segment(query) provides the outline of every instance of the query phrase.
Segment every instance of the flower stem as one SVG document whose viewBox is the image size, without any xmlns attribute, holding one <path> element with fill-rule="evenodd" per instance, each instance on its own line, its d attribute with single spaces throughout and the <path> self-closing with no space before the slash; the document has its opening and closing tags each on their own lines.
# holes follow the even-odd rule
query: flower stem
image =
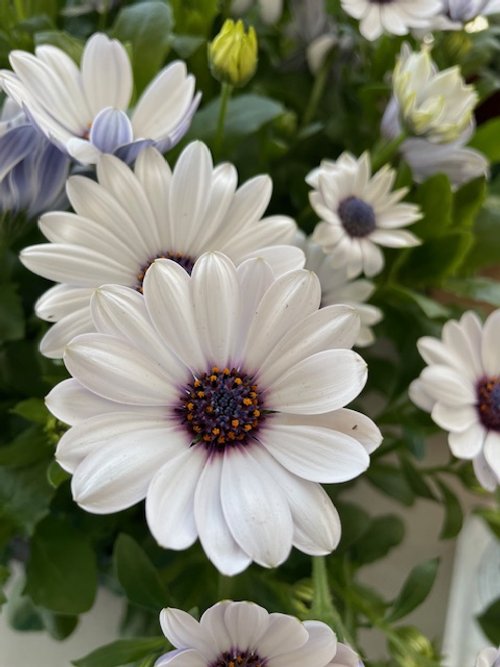
<svg viewBox="0 0 500 667">
<path fill-rule="evenodd" d="M 322 64 L 315 77 L 314 83 L 302 121 L 302 127 L 307 127 L 313 120 L 316 115 L 317 110 L 323 96 L 333 61 L 335 51 L 332 49 L 330 53 L 325 57 Z"/>
<path fill-rule="evenodd" d="M 224 83 L 223 82 L 221 90 L 221 95 L 219 111 L 216 134 L 214 144 L 214 153 L 217 160 L 220 156 L 220 153 L 222 148 L 224 136 L 224 127 L 228 104 L 232 94 L 233 88 L 230 84 Z"/>
<path fill-rule="evenodd" d="M 321 556 L 312 558 L 312 574 L 314 593 L 313 601 L 311 609 L 311 618 L 320 620 L 332 627 L 341 641 L 345 641 L 354 646 L 354 641 L 344 624 L 339 613 L 334 605 L 328 580 L 325 557 Z"/>
</svg>

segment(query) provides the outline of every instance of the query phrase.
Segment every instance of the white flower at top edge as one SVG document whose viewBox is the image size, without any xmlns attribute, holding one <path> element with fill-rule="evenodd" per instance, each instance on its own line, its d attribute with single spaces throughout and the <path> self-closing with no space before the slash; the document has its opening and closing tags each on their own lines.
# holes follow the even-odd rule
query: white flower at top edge
<svg viewBox="0 0 500 667">
<path fill-rule="evenodd" d="M 457 458 L 472 460 L 475 473 L 480 483 L 488 490 L 494 490 L 500 481 L 500 347 L 498 343 L 500 335 L 500 308 L 490 315 L 483 326 L 473 311 L 466 312 L 459 321 L 451 320 L 444 325 L 441 340 L 431 337 L 423 337 L 418 342 L 419 352 L 428 365 L 410 386 L 410 396 L 414 403 L 431 414 L 433 420 L 442 428 L 449 431 L 448 441 L 451 451 Z"/>
<path fill-rule="evenodd" d="M 466 24 L 476 19 L 494 14 L 500 13 L 500 0 L 441 0 L 442 6 L 441 11 L 438 15 L 431 23 L 431 29 L 444 30 L 462 30 Z M 485 21 L 485 28 L 489 24 Z"/>
<path fill-rule="evenodd" d="M 163 153 L 177 143 L 187 131 L 200 99 L 194 92 L 195 82 L 193 75 L 187 75 L 186 66 L 182 61 L 175 61 L 160 71 L 143 93 L 129 119 L 127 112 L 133 89 L 132 69 L 126 50 L 121 43 L 98 32 L 88 40 L 84 48 L 80 69 L 64 51 L 54 46 L 43 45 L 36 48 L 35 55 L 19 50 L 11 51 L 9 58 L 13 71 L 4 70 L 0 71 L 0 85 L 21 106 L 26 110 L 45 135 L 62 150 L 83 164 L 95 164 L 102 153 L 113 153 L 126 162 L 133 162 L 140 150 L 149 145 L 154 145 Z"/>
<path fill-rule="evenodd" d="M 250 602 L 221 601 L 210 608 L 197 621 L 183 610 L 168 608 L 161 611 L 160 621 L 163 632 L 175 649 L 160 657 L 155 663 L 155 667 L 270 667 L 285 667 L 300 665 L 308 667 L 327 667 L 338 646 L 335 634 L 327 625 L 319 621 L 300 622 L 297 618 L 280 613 L 269 613 L 257 604 Z"/>
<path fill-rule="evenodd" d="M 321 302 L 323 306 L 338 304 L 344 304 L 354 308 L 360 318 L 360 329 L 356 345 L 362 347 L 368 346 L 374 342 L 374 337 L 371 327 L 376 324 L 382 319 L 383 315 L 379 308 L 366 303 L 375 290 L 374 284 L 370 281 L 362 279 L 358 280 L 351 280 L 347 278 L 345 267 L 338 269 L 333 265 L 330 257 L 324 253 L 322 249 L 310 239 L 301 234 L 297 237 L 297 244 L 304 250 L 306 257 L 306 263 L 305 268 L 312 270 L 317 274 L 321 284 L 322 296 Z"/>
<path fill-rule="evenodd" d="M 198 537 L 208 557 L 223 574 L 232 575 L 245 569 L 252 560 L 265 567 L 276 567 L 287 559 L 292 545 L 311 556 L 330 553 L 340 540 L 340 520 L 329 498 L 319 484 L 343 482 L 359 476 L 369 465 L 369 455 L 381 442 L 380 432 L 372 421 L 360 413 L 345 408 L 363 389 L 367 374 L 365 361 L 350 349 L 358 336 L 359 318 L 351 307 L 337 305 L 319 309 L 321 292 L 316 274 L 303 270 L 289 271 L 276 280 L 269 265 L 262 258 L 249 259 L 236 267 L 224 254 L 207 252 L 198 259 L 190 275 L 173 260 L 157 259 L 144 277 L 143 295 L 127 287 L 108 285 L 96 291 L 90 304 L 95 332 L 78 336 L 65 347 L 64 362 L 73 378 L 58 384 L 45 399 L 55 417 L 72 426 L 60 439 L 55 456 L 62 467 L 72 474 L 72 496 L 81 507 L 94 513 L 113 513 L 146 499 L 146 520 L 159 545 L 176 550 L 187 549 Z"/>
<path fill-rule="evenodd" d="M 323 251 L 330 256 L 332 263 L 339 269 L 345 266 L 349 280 L 363 272 L 369 277 L 379 274 L 384 265 L 384 258 L 379 246 L 399 248 L 418 245 L 420 241 L 413 233 L 399 228 L 408 226 L 421 218 L 420 210 L 416 204 L 400 203 L 408 189 L 392 190 L 396 175 L 395 171 L 386 165 L 371 177 L 370 156 L 366 151 L 358 160 L 349 153 L 344 153 L 335 161 L 324 160 L 321 165 L 307 176 L 306 180 L 315 190 L 309 194 L 311 205 L 321 220 L 313 232 L 312 240 L 322 247 Z"/>
<path fill-rule="evenodd" d="M 478 655 L 476 660 L 475 667 L 500 667 L 500 648 L 489 647 L 482 650 Z"/>
<path fill-rule="evenodd" d="M 40 298 L 35 307 L 38 317 L 56 323 L 42 339 L 41 352 L 48 357 L 61 357 L 65 346 L 74 335 L 93 330 L 89 308 L 90 297 L 94 289 L 105 283 L 115 283 L 141 290 L 144 276 L 152 262 L 159 257 L 172 258 L 190 272 L 196 258 L 207 250 L 221 250 L 237 263 L 257 254 L 267 259 L 277 274 L 304 266 L 304 254 L 292 244 L 296 230 L 296 223 L 288 217 L 277 215 L 261 219 L 271 197 L 272 181 L 267 175 L 256 176 L 237 189 L 237 173 L 234 165 L 223 163 L 214 168 L 210 151 L 202 142 L 192 142 L 181 154 L 172 173 L 162 156 L 153 147 L 141 151 L 133 171 L 114 156 L 102 156 L 97 165 L 98 183 L 89 178 L 74 176 L 67 181 L 67 193 L 75 213 L 51 212 L 40 218 L 40 228 L 51 243 L 27 247 L 20 254 L 21 261 L 32 271 L 60 284 L 50 289 Z"/>
<path fill-rule="evenodd" d="M 347 13 L 360 21 L 359 31 L 367 40 L 374 40 L 381 36 L 384 32 L 389 34 L 404 35 L 408 34 L 410 28 L 428 28 L 431 18 L 441 10 L 441 0 L 341 0 L 342 7 Z"/>
<path fill-rule="evenodd" d="M 280 19 L 282 15 L 284 0 L 232 0 L 231 9 L 235 15 L 241 15 L 250 9 L 253 5 L 257 5 L 261 17 L 264 22 L 271 25 L 277 23 Z"/>
</svg>

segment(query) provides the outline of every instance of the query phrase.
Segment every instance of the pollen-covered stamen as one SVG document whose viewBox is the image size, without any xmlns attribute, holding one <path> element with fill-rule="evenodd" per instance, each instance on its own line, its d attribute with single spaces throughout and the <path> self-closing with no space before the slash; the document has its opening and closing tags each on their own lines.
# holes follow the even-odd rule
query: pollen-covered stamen
<svg viewBox="0 0 500 667">
<path fill-rule="evenodd" d="M 210 371 L 204 373 L 187 385 L 179 405 L 175 411 L 187 428 L 195 443 L 204 443 L 207 448 L 213 451 L 222 451 L 226 446 L 245 444 L 254 436 L 264 417 L 261 396 L 252 376 L 235 369 L 213 367 Z"/>
<path fill-rule="evenodd" d="M 341 220 L 343 226 L 347 233 L 352 237 L 363 237 L 368 235 L 376 229 L 376 220 L 374 211 L 371 205 L 355 196 L 350 196 L 340 202 L 337 212 Z"/>
<path fill-rule="evenodd" d="M 477 398 L 478 396 L 477 408 L 480 420 L 485 427 L 490 430 L 500 431 L 500 374 L 499 376 L 487 377 L 480 380 L 477 385 Z"/>
<path fill-rule="evenodd" d="M 148 260 L 145 264 L 140 267 L 136 277 L 137 281 L 135 287 L 135 289 L 141 293 L 143 293 L 143 282 L 147 271 L 156 259 L 170 259 L 183 267 L 190 276 L 196 260 L 195 258 L 179 253 L 174 253 L 165 251 L 167 252 L 161 252 Z"/>
<path fill-rule="evenodd" d="M 266 667 L 267 663 L 267 659 L 264 659 L 254 652 L 249 650 L 241 651 L 238 649 L 232 649 L 223 653 L 207 667 Z"/>
</svg>

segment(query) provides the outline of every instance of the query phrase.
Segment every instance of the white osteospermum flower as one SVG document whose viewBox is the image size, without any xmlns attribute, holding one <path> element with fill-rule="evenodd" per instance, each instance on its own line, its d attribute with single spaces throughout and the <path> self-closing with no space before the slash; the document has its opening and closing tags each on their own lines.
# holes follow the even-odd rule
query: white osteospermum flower
<svg viewBox="0 0 500 667">
<path fill-rule="evenodd" d="M 245 569 L 251 561 L 273 568 L 286 560 L 292 546 L 312 555 L 331 553 L 340 539 L 339 516 L 319 483 L 337 483 L 355 478 L 369 466 L 369 454 L 381 441 L 380 432 L 368 417 L 343 407 L 357 396 L 366 382 L 366 363 L 350 348 L 358 336 L 359 319 L 353 310 L 343 305 L 320 309 L 320 287 L 316 275 L 304 270 L 290 271 L 275 280 L 269 265 L 261 258 L 247 260 L 237 267 L 221 253 L 206 253 L 195 263 L 191 276 L 173 260 L 156 260 L 144 278 L 144 297 L 132 289 L 114 285 L 97 289 L 90 304 L 96 332 L 78 336 L 65 348 L 64 361 L 73 378 L 58 384 L 47 397 L 48 408 L 61 420 L 73 426 L 59 441 L 55 457 L 63 468 L 73 474 L 72 491 L 76 502 L 89 512 L 108 513 L 122 510 L 146 498 L 146 520 L 159 545 L 181 551 L 199 539 L 208 557 L 223 574 L 232 575 Z"/>
<path fill-rule="evenodd" d="M 409 134 L 424 138 L 435 143 L 448 143 L 459 139 L 473 121 L 473 111 L 478 99 L 474 86 L 465 84 L 458 66 L 439 71 L 430 56 L 429 48 L 425 46 L 418 52 L 413 52 L 407 44 L 403 44 L 393 75 L 393 85 L 394 97 L 401 122 Z"/>
<path fill-rule="evenodd" d="M 442 340 L 431 337 L 423 337 L 418 342 L 419 352 L 428 365 L 410 386 L 410 397 L 417 406 L 431 413 L 432 418 L 440 427 L 449 431 L 448 443 L 453 454 L 458 458 L 472 460 L 478 481 L 488 490 L 494 490 L 500 480 L 500 348 L 498 344 L 500 333 L 500 308 L 490 315 L 483 326 L 473 311 L 466 312 L 459 322 L 452 320 L 443 325 Z"/>
<path fill-rule="evenodd" d="M 408 189 L 392 190 L 396 175 L 395 171 L 386 165 L 371 177 L 370 155 L 366 151 L 358 160 L 349 153 L 344 153 L 334 162 L 326 160 L 305 179 L 315 190 L 309 194 L 311 205 L 321 220 L 314 230 L 312 238 L 330 257 L 333 264 L 339 268 L 346 267 L 348 279 L 353 278 L 363 272 L 370 277 L 380 272 L 384 265 L 384 258 L 379 246 L 399 248 L 418 245 L 420 241 L 414 234 L 400 228 L 412 224 L 422 216 L 417 205 L 401 202 Z"/>
<path fill-rule="evenodd" d="M 132 96 L 133 84 L 132 68 L 125 48 L 121 43 L 98 32 L 88 40 L 84 48 L 80 69 L 64 51 L 51 45 L 43 45 L 36 48 L 35 55 L 19 50 L 11 51 L 9 58 L 13 71 L 4 70 L 0 71 L 0 83 L 4 89 L 19 105 L 23 107 L 49 140 L 83 164 L 95 164 L 102 153 L 113 153 L 126 162 L 133 162 L 140 150 L 149 145 L 154 145 L 163 153 L 177 143 L 187 131 L 201 96 L 194 94 L 195 82 L 193 75 L 187 75 L 186 66 L 182 61 L 176 61 L 161 70 L 143 93 L 130 117 L 126 113 Z"/>
<path fill-rule="evenodd" d="M 160 657 L 154 667 L 290 667 L 300 665 L 311 667 L 326 667 L 336 650 L 337 642 L 334 632 L 324 623 L 317 621 L 300 622 L 297 618 L 279 613 L 269 613 L 259 605 L 249 602 L 222 601 L 214 605 L 203 614 L 199 622 L 182 610 L 168 608 L 161 611 L 160 618 L 161 627 L 166 637 L 176 649 Z"/>
<path fill-rule="evenodd" d="M 481 651 L 478 655 L 476 660 L 475 667 L 500 667 L 500 648 L 491 647 L 487 647 Z"/>
<path fill-rule="evenodd" d="M 367 40 L 374 40 L 381 36 L 384 32 L 389 34 L 404 35 L 408 34 L 410 28 L 427 28 L 432 17 L 438 13 L 441 8 L 440 0 L 341 0 L 342 7 L 347 13 L 360 21 L 360 32 Z"/>
<path fill-rule="evenodd" d="M 339 642 L 337 645 L 337 649 L 334 657 L 332 662 L 329 663 L 327 667 L 364 667 L 364 666 L 358 655 L 348 646 Z"/>
<path fill-rule="evenodd" d="M 250 9 L 253 5 L 257 5 L 262 19 L 265 23 L 271 25 L 277 23 L 282 16 L 284 0 L 232 0 L 231 9 L 234 14 L 239 15 L 244 13 Z"/>
<path fill-rule="evenodd" d="M 355 309 L 360 319 L 360 329 L 356 345 L 362 347 L 370 345 L 374 342 L 374 336 L 371 327 L 380 322 L 383 316 L 382 312 L 376 307 L 366 303 L 373 293 L 375 288 L 372 282 L 367 280 L 348 280 L 345 268 L 338 269 L 333 265 L 330 257 L 324 253 L 322 249 L 309 238 L 302 237 L 298 239 L 298 245 L 304 250 L 306 257 L 306 263 L 305 268 L 312 270 L 317 274 L 320 281 L 322 293 L 322 305 L 327 306 L 337 304 L 345 304 Z"/>
<path fill-rule="evenodd" d="M 464 25 L 476 19 L 498 13 L 500 13 L 500 0 L 441 0 L 442 4 L 441 12 L 432 23 L 432 28 L 442 30 L 458 30 L 463 29 Z M 485 20 L 486 28 L 488 24 Z"/>
<path fill-rule="evenodd" d="M 40 219 L 40 228 L 50 243 L 26 247 L 20 255 L 22 263 L 34 272 L 60 284 L 50 289 L 40 298 L 35 307 L 38 317 L 56 323 L 42 339 L 41 350 L 44 355 L 55 358 L 61 357 L 65 346 L 74 335 L 93 330 L 89 308 L 90 297 L 94 289 L 105 283 L 115 283 L 141 290 L 144 276 L 152 262 L 160 257 L 173 259 L 190 272 L 196 258 L 206 251 L 219 249 L 237 263 L 257 254 L 268 259 L 276 273 L 303 267 L 304 257 L 300 250 L 291 245 L 296 229 L 295 221 L 285 216 L 274 216 L 261 219 L 271 197 L 272 183 L 268 175 L 257 176 L 237 189 L 237 173 L 234 165 L 223 163 L 214 168 L 209 150 L 200 142 L 193 142 L 182 152 L 172 173 L 162 156 L 153 148 L 146 148 L 138 157 L 134 171 L 114 156 L 102 156 L 97 165 L 98 183 L 89 178 L 74 176 L 67 182 L 67 194 L 76 213 L 49 212 Z"/>
</svg>

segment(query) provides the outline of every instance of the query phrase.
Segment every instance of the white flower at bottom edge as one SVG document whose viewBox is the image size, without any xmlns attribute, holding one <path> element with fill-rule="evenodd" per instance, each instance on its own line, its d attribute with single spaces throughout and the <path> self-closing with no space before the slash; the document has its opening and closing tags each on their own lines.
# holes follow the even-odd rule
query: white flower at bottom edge
<svg viewBox="0 0 500 667">
<path fill-rule="evenodd" d="M 307 238 L 301 233 L 297 233 L 297 244 L 304 250 L 306 257 L 306 263 L 305 268 L 314 271 L 320 280 L 322 295 L 321 302 L 323 306 L 338 304 L 347 305 L 355 309 L 360 319 L 360 330 L 355 345 L 361 347 L 371 345 L 375 339 L 371 327 L 381 321 L 383 314 L 379 308 L 366 303 L 375 290 L 374 284 L 367 280 L 351 280 L 347 278 L 345 267 L 339 269 L 334 266 L 330 257 L 324 253 L 320 246 L 312 242 L 311 238 Z"/>
<path fill-rule="evenodd" d="M 441 0 L 341 0 L 343 10 L 355 18 L 360 20 L 359 30 L 364 37 L 369 40 L 374 40 L 381 36 L 384 32 L 389 34 L 404 35 L 408 34 L 410 28 L 427 28 L 433 16 L 437 14 L 441 8 Z"/>
<path fill-rule="evenodd" d="M 451 451 L 457 458 L 472 460 L 475 473 L 480 483 L 488 490 L 493 491 L 500 481 L 500 347 L 498 343 L 500 336 L 500 308 L 489 316 L 483 326 L 473 311 L 466 312 L 459 321 L 451 320 L 444 325 L 441 340 L 431 337 L 424 337 L 418 340 L 418 350 L 428 365 L 410 386 L 410 397 L 417 406 L 429 412 L 436 424 L 449 432 L 448 441 Z"/>
<path fill-rule="evenodd" d="M 160 657 L 154 667 L 289 667 L 303 665 L 310 667 L 327 667 L 336 652 L 337 642 L 335 634 L 326 624 L 319 621 L 300 621 L 295 617 L 279 613 L 268 613 L 263 607 L 251 602 L 222 601 L 207 609 L 198 621 L 182 610 L 169 608 L 162 610 L 160 617 L 162 630 L 175 649 Z"/>
<path fill-rule="evenodd" d="M 78 336 L 68 345 L 63 359 L 73 378 L 58 384 L 45 399 L 52 414 L 73 427 L 62 436 L 55 455 L 61 466 L 72 474 L 72 493 L 77 503 L 89 512 L 104 513 L 118 512 L 146 498 L 146 519 L 159 545 L 178 550 L 189 548 L 198 537 L 209 559 L 225 574 L 232 575 L 245 569 L 252 560 L 269 568 L 285 562 L 292 546 L 315 556 L 332 552 L 341 537 L 338 514 L 320 484 L 342 482 L 355 478 L 369 466 L 369 454 L 382 441 L 379 430 L 368 417 L 343 407 L 357 396 L 366 382 L 366 363 L 350 348 L 358 336 L 359 320 L 354 311 L 344 305 L 318 309 L 321 295 L 317 276 L 305 270 L 290 271 L 276 280 L 268 264 L 257 257 L 237 267 L 221 253 L 206 253 L 195 264 L 191 276 L 172 260 L 156 260 L 144 279 L 144 297 L 135 290 L 115 285 L 97 289 L 90 305 L 96 332 Z"/>
<path fill-rule="evenodd" d="M 420 243 L 419 239 L 409 231 L 401 229 L 421 219 L 420 209 L 416 204 L 400 203 L 408 189 L 391 190 L 397 174 L 387 164 L 371 177 L 370 155 L 366 152 L 358 159 L 348 153 L 344 153 L 335 161 L 324 160 L 318 168 L 309 173 L 305 181 L 315 190 L 309 194 L 311 205 L 321 220 L 313 232 L 312 240 L 319 245 L 337 267 L 346 267 L 348 278 L 353 278 L 363 272 L 369 277 L 379 274 L 384 265 L 384 257 L 379 246 L 398 248 L 414 246 Z"/>
<path fill-rule="evenodd" d="M 154 147 L 141 151 L 133 171 L 113 155 L 101 156 L 97 166 L 97 181 L 77 175 L 68 180 L 66 190 L 75 212 L 53 211 L 40 218 L 40 228 L 50 242 L 24 248 L 20 255 L 21 262 L 34 273 L 60 283 L 43 294 L 34 306 L 39 318 L 55 323 L 42 339 L 39 349 L 46 357 L 61 358 L 66 345 L 75 335 L 95 330 L 90 315 L 90 299 L 94 289 L 106 283 L 121 284 L 141 291 L 144 277 L 153 261 L 160 257 L 172 258 L 189 272 L 198 256 L 207 251 L 221 251 L 237 263 L 254 256 L 266 257 L 276 274 L 304 266 L 303 252 L 292 245 L 297 226 L 291 218 L 279 215 L 261 218 L 271 198 L 272 182 L 268 175 L 255 176 L 237 189 L 238 172 L 231 163 L 223 163 L 214 167 L 209 149 L 202 142 L 193 142 L 182 151 L 173 171 Z"/>
<path fill-rule="evenodd" d="M 500 648 L 491 647 L 487 647 L 481 651 L 478 655 L 475 663 L 475 667 L 500 667 Z"/>
</svg>

